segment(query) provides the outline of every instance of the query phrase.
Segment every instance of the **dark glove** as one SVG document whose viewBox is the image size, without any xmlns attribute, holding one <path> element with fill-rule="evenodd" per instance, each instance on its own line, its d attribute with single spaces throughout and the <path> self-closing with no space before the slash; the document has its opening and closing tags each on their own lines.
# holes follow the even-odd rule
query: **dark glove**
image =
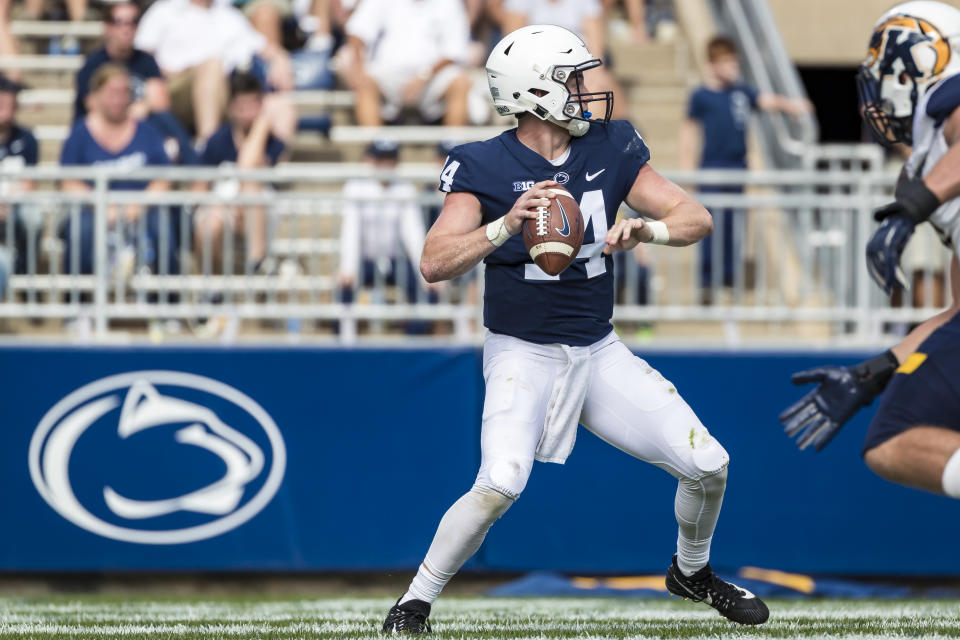
<svg viewBox="0 0 960 640">
<path fill-rule="evenodd" d="M 890 350 L 864 362 L 850 367 L 830 366 L 817 368 L 797 373 L 792 376 L 792 384 L 799 385 L 817 382 L 818 386 L 793 405 L 780 414 L 779 419 L 787 436 L 792 437 L 800 433 L 796 444 L 801 450 L 812 444 L 817 451 L 822 450 L 832 439 L 844 424 L 863 406 L 867 406 L 882 392 L 898 366 L 897 359 Z"/>
<path fill-rule="evenodd" d="M 927 220 L 941 204 L 938 198 L 926 185 L 920 177 L 900 181 L 895 192 L 896 201 L 874 211 L 874 218 L 882 223 L 871 238 L 867 246 L 867 265 L 871 277 L 889 296 L 892 292 L 895 284 L 899 283 L 902 288 L 907 289 L 908 283 L 905 274 L 900 266 L 901 255 L 916 226 Z"/>
<path fill-rule="evenodd" d="M 938 198 L 926 185 L 920 177 L 904 180 L 897 185 L 894 196 L 896 201 L 874 211 L 874 218 L 879 222 L 891 216 L 902 215 L 911 220 L 915 225 L 926 221 L 941 204 Z"/>
<path fill-rule="evenodd" d="M 905 273 L 900 264 L 900 260 L 907 243 L 915 231 L 915 224 L 908 218 L 901 214 L 886 217 L 870 239 L 866 248 L 866 258 L 868 271 L 873 280 L 889 295 L 893 293 L 894 288 L 897 284 L 904 289 L 908 289 L 908 282 Z M 892 207 L 898 203 L 894 203 L 886 208 Z"/>
</svg>

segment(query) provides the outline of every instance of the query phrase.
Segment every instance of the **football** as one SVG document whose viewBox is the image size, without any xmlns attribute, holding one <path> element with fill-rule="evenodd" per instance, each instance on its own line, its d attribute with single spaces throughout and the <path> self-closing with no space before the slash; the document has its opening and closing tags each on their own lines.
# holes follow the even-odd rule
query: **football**
<svg viewBox="0 0 960 640">
<path fill-rule="evenodd" d="M 579 206 L 570 193 L 562 189 L 549 189 L 558 196 L 547 206 L 538 208 L 538 216 L 523 221 L 523 236 L 526 247 L 532 259 L 543 271 L 552 276 L 558 275 L 568 267 L 578 255 L 584 237 L 584 223 Z"/>
</svg>

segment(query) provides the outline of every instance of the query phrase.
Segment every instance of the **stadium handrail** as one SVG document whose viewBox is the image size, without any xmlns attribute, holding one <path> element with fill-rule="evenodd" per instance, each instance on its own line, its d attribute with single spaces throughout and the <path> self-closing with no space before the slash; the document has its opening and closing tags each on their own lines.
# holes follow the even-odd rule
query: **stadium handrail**
<svg viewBox="0 0 960 640">
<path fill-rule="evenodd" d="M 310 132 L 298 132 L 297 140 L 301 142 L 310 141 L 319 141 L 328 138 L 333 142 L 343 144 L 366 144 L 375 140 L 391 140 L 399 143 L 420 144 L 435 144 L 451 140 L 464 142 L 482 140 L 497 136 L 504 131 L 507 127 L 484 126 L 447 127 L 407 125 L 376 127 L 345 125 L 337 125 L 332 127 L 328 135 Z M 69 134 L 71 128 L 66 125 L 38 125 L 32 129 L 34 136 L 40 141 L 63 142 Z"/>
<path fill-rule="evenodd" d="M 101 36 L 103 32 L 103 23 L 99 21 L 66 21 L 44 20 L 29 20 L 22 19 L 12 21 L 10 25 L 10 31 L 14 36 L 23 37 L 45 37 L 72 36 L 80 38 L 96 38 Z"/>
<path fill-rule="evenodd" d="M 42 70 L 63 72 L 76 71 L 82 67 L 84 59 L 82 55 L 41 55 L 22 54 L 18 55 L 0 55 L 0 69 L 18 69 L 28 71 Z"/>
<path fill-rule="evenodd" d="M 354 103 L 354 94 L 347 90 L 295 90 L 287 94 L 292 103 L 299 106 L 324 107 L 351 107 Z M 18 95 L 18 103 L 23 106 L 49 106 L 72 105 L 77 93 L 72 89 L 42 88 L 40 89 L 24 89 Z"/>
</svg>

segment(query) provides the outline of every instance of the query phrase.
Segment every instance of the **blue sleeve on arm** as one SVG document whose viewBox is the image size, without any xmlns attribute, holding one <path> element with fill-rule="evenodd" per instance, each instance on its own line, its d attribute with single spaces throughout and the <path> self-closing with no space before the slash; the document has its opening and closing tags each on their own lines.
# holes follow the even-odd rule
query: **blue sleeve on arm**
<svg viewBox="0 0 960 640">
<path fill-rule="evenodd" d="M 223 148 L 223 144 L 221 140 L 221 130 L 217 130 L 207 141 L 200 156 L 201 164 L 208 166 L 218 166 L 223 162 L 232 160 L 226 157 Z"/>
<path fill-rule="evenodd" d="M 472 162 L 468 159 L 470 144 L 457 146 L 451 151 L 440 174 L 439 190 L 444 193 L 457 192 L 476 192 L 472 167 Z"/>
<path fill-rule="evenodd" d="M 691 94 L 688 102 L 687 111 L 687 118 L 697 120 L 702 119 L 702 110 L 701 91 L 698 89 Z"/>
<path fill-rule="evenodd" d="M 86 65 L 78 71 L 75 79 L 76 95 L 74 104 L 73 123 L 86 115 L 85 99 L 88 93 L 91 70 Z"/>
<path fill-rule="evenodd" d="M 154 56 L 146 52 L 140 52 L 143 54 L 142 59 L 142 69 L 143 77 L 148 79 L 157 78 L 163 78 L 162 74 Z"/>
<path fill-rule="evenodd" d="M 28 131 L 24 131 L 24 140 L 25 146 L 23 155 L 25 164 L 30 166 L 38 164 L 38 143 L 35 137 Z"/>
<path fill-rule="evenodd" d="M 82 147 L 79 139 L 81 131 L 80 126 L 80 122 L 74 128 L 71 133 L 62 146 L 60 157 L 60 165 L 81 165 L 85 164 L 82 153 Z"/>
<path fill-rule="evenodd" d="M 935 126 L 940 127 L 946 119 L 948 119 L 955 109 L 960 106 L 960 75 L 955 75 L 946 79 L 937 87 L 927 103 L 926 114 L 935 121 Z"/>
<path fill-rule="evenodd" d="M 747 94 L 750 104 L 751 108 L 756 109 L 758 104 L 759 91 L 754 87 L 750 85 L 743 85 L 743 91 Z"/>
<path fill-rule="evenodd" d="M 608 136 L 616 156 L 620 197 L 621 200 L 625 199 L 643 166 L 649 162 L 651 155 L 649 149 L 640 135 L 630 122 L 625 120 L 614 120 L 607 125 Z"/>
<path fill-rule="evenodd" d="M 286 148 L 284 142 L 270 134 L 266 148 L 266 154 L 269 159 L 271 165 L 276 165 Z"/>
</svg>

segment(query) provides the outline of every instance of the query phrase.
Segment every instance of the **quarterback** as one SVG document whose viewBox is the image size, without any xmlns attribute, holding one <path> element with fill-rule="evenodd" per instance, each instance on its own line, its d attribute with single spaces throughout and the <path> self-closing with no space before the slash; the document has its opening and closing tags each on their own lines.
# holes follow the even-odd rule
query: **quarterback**
<svg viewBox="0 0 960 640">
<path fill-rule="evenodd" d="M 677 477 L 675 511 L 679 529 L 677 551 L 666 573 L 666 585 L 672 593 L 709 604 L 732 621 L 757 625 L 769 618 L 766 605 L 748 592 L 718 578 L 707 563 L 726 484 L 729 455 L 701 423 L 670 382 L 623 346 L 611 326 L 614 292 L 611 253 L 633 249 L 639 242 L 687 246 L 711 233 L 711 216 L 700 204 L 649 167 L 650 150 L 629 122 L 610 120 L 613 96 L 610 92 L 587 93 L 582 72 L 601 65 L 578 36 L 556 25 L 531 25 L 508 34 L 491 52 L 486 66 L 493 102 L 500 115 L 517 115 L 518 126 L 490 140 L 458 146 L 450 152 L 440 177 L 440 190 L 447 193 L 441 213 L 425 240 L 420 269 L 428 283 L 454 278 L 485 261 L 485 326 L 490 330 L 484 346 L 483 369 L 486 386 L 481 435 L 482 462 L 473 487 L 448 509 L 407 592 L 387 614 L 384 632 L 428 632 L 431 605 L 464 562 L 478 550 L 489 528 L 523 492 L 535 460 L 563 463 L 572 449 L 579 422 L 610 444 Z M 523 221 L 537 217 L 536 208 L 547 206 L 561 186 L 579 202 L 586 232 L 577 260 L 557 276 L 547 275 L 530 258 L 520 234 Z M 622 202 L 652 219 L 615 220 Z"/>
<path fill-rule="evenodd" d="M 874 213 L 881 224 L 866 246 L 869 274 L 888 294 L 897 286 L 908 286 L 899 262 L 902 253 L 917 224 L 932 223 L 953 254 L 951 266 L 952 306 L 921 324 L 890 350 L 853 367 L 823 367 L 793 375 L 795 384 L 818 382 L 818 386 L 780 416 L 788 436 L 799 434 L 798 446 L 822 449 L 861 406 L 868 405 L 883 392 L 883 398 L 867 433 L 862 452 L 867 465 L 883 479 L 960 499 L 960 264 L 960 57 L 960 10 L 940 2 L 920 1 L 902 3 L 884 14 L 876 24 L 858 80 L 862 114 L 880 142 L 908 144 L 913 149 L 895 189 L 895 201 Z"/>
</svg>

